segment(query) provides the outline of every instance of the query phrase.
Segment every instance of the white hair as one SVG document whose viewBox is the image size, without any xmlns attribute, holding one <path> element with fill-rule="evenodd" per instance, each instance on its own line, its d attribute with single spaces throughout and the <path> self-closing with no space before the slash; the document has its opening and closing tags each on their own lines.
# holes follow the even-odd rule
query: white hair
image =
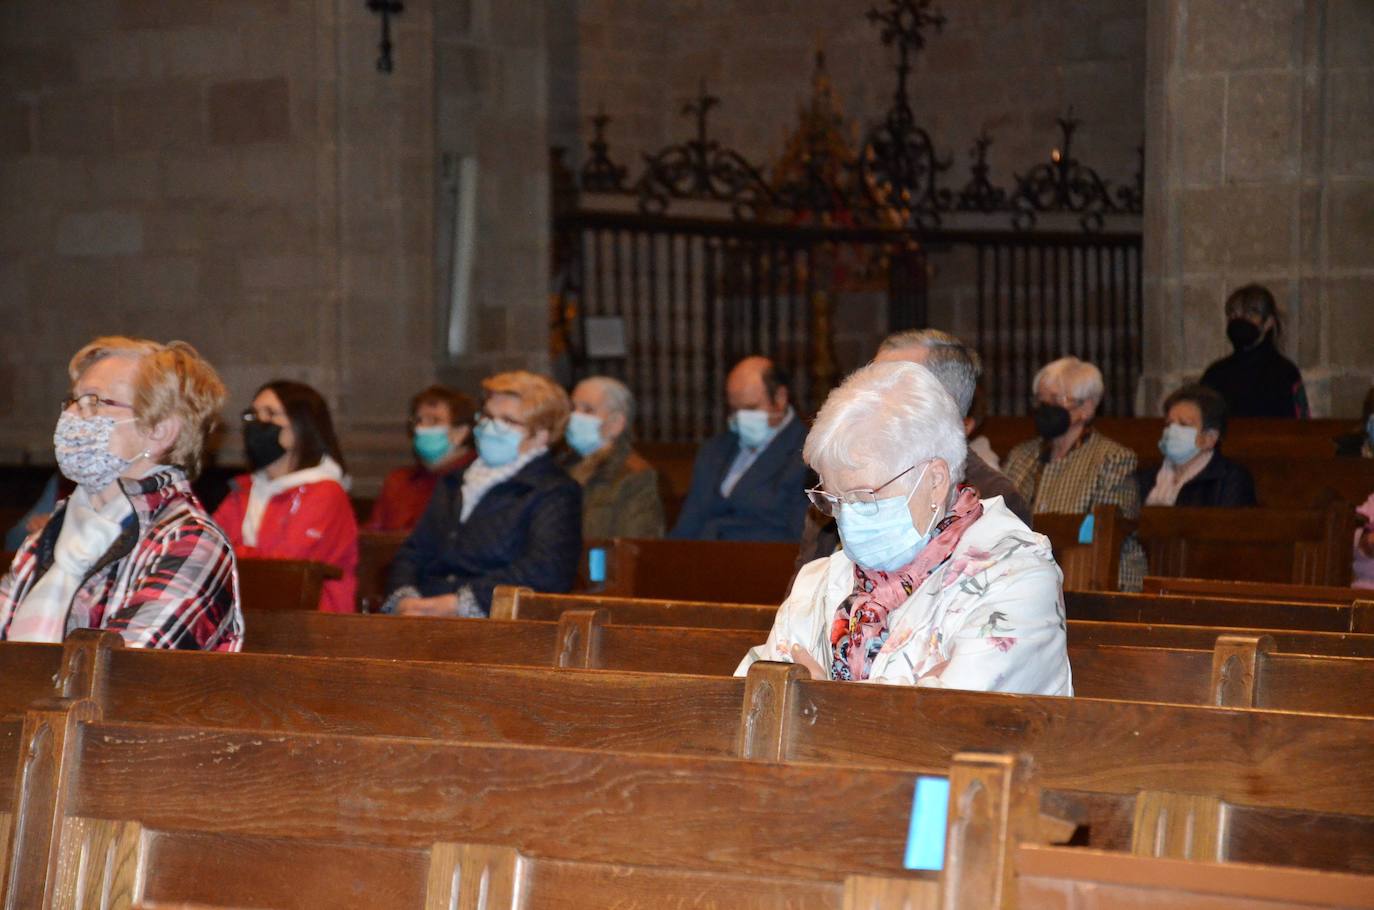
<svg viewBox="0 0 1374 910">
<path fill-rule="evenodd" d="M 962 479 L 967 451 L 962 419 L 955 401 L 929 369 L 904 360 L 869 364 L 850 375 L 825 401 L 804 444 L 804 460 L 823 477 L 836 468 L 853 471 L 871 468 L 883 479 L 935 458 L 943 459 L 949 468 L 952 489 Z M 908 487 L 916 483 L 916 471 L 903 478 Z"/>
<path fill-rule="evenodd" d="M 1104 382 L 1100 370 L 1093 364 L 1072 356 L 1065 356 L 1044 366 L 1035 374 L 1032 384 L 1032 391 L 1038 395 L 1042 382 L 1048 381 L 1079 401 L 1100 403 L 1104 392 Z"/>
<path fill-rule="evenodd" d="M 627 425 L 633 421 L 634 413 L 634 401 L 632 393 L 624 383 L 612 377 L 601 375 L 584 378 L 578 385 L 586 384 L 594 389 L 600 390 L 605 405 L 610 412 L 624 415 Z"/>
<path fill-rule="evenodd" d="M 978 354 L 955 335 L 941 330 L 928 328 L 902 331 L 888 336 L 879 346 L 879 352 L 898 352 L 917 347 L 925 352 L 923 363 L 937 378 L 954 399 L 962 414 L 967 415 L 971 407 L 978 378 L 981 374 L 981 360 Z"/>
</svg>

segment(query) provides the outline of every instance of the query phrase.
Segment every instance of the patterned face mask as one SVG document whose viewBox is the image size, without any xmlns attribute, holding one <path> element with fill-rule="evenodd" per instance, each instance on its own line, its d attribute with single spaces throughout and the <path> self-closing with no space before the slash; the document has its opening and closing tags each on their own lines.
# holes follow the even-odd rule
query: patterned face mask
<svg viewBox="0 0 1374 910">
<path fill-rule="evenodd" d="M 108 447 L 114 427 L 119 423 L 130 422 L 132 418 L 117 421 L 107 416 L 82 417 L 71 413 L 64 413 L 60 416 L 54 435 L 54 447 L 56 459 L 61 473 L 71 481 L 83 487 L 90 494 L 98 493 L 113 484 L 132 464 L 132 460 L 113 454 Z"/>
</svg>

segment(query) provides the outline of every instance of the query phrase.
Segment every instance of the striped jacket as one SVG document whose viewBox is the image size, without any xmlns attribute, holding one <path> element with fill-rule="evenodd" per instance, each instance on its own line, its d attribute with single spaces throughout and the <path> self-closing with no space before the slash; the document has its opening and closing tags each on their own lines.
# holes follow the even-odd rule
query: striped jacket
<svg viewBox="0 0 1374 910">
<path fill-rule="evenodd" d="M 105 629 L 119 633 L 128 646 L 238 652 L 242 645 L 243 626 L 234 553 L 224 532 L 212 522 L 190 489 L 186 476 L 176 467 L 166 467 L 139 480 L 121 479 L 121 488 L 133 507 L 120 535 L 87 575 L 73 598 L 65 631 L 81 628 Z M 27 538 L 0 584 L 0 639 L 6 638 L 15 610 L 53 563 L 54 549 L 64 518 L 65 502 L 60 504 L 44 530 Z"/>
</svg>

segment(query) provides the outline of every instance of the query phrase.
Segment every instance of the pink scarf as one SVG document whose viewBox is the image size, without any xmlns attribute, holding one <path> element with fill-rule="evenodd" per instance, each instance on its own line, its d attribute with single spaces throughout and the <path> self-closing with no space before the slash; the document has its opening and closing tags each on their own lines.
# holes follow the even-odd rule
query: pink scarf
<svg viewBox="0 0 1374 910">
<path fill-rule="evenodd" d="M 855 583 L 853 591 L 838 607 L 831 628 L 832 659 L 831 674 L 833 679 L 859 681 L 868 679 L 873 660 L 887 637 L 889 613 L 904 603 L 911 595 L 953 553 L 967 528 L 981 517 L 983 509 L 977 490 L 964 484 L 960 489 L 952 512 L 938 524 L 936 535 L 907 566 L 888 572 L 866 569 L 855 564 Z"/>
</svg>

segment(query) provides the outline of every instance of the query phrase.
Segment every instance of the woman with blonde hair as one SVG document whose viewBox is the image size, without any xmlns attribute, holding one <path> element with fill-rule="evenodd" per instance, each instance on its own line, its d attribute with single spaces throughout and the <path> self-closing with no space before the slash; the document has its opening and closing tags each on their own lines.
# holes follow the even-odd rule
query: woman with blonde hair
<svg viewBox="0 0 1374 910">
<path fill-rule="evenodd" d="M 25 541 L 0 585 L 0 639 L 59 643 L 72 629 L 95 628 L 118 632 L 129 646 L 231 651 L 241 648 L 243 629 L 232 546 L 192 493 L 189 480 L 200 471 L 206 439 L 226 394 L 215 371 L 190 345 L 111 336 L 99 338 L 82 348 L 69 363 L 72 390 L 62 406 L 54 437 L 55 456 L 62 474 L 77 485 L 73 494 L 58 506 L 48 524 Z"/>
<path fill-rule="evenodd" d="M 473 433 L 478 457 L 464 472 L 441 477 L 422 519 L 395 557 L 389 580 L 390 595 L 382 611 L 416 615 L 481 617 L 489 614 L 493 588 L 499 584 L 527 586 L 542 592 L 565 592 L 571 590 L 581 550 L 581 486 L 556 464 L 549 448 L 562 437 L 572 408 L 567 393 L 549 379 L 522 370 L 493 375 L 482 382 L 485 399 Z"/>
</svg>

